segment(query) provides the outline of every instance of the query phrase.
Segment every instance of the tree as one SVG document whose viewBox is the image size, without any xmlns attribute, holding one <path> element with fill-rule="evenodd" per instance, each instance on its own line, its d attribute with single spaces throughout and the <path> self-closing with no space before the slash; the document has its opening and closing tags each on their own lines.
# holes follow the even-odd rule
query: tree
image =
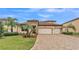
<svg viewBox="0 0 79 59">
<path fill-rule="evenodd" d="M 15 20 L 18 20 L 16 18 L 8 17 L 7 20 L 7 24 L 8 28 L 10 26 L 11 30 L 10 28 L 10 31 L 13 32 L 13 28 L 16 24 Z"/>
<path fill-rule="evenodd" d="M 3 25 L 1 21 L 0 23 L 0 37 L 2 37 L 3 31 Z"/>
<path fill-rule="evenodd" d="M 32 33 L 35 37 L 37 35 L 36 30 L 36 26 L 31 26 L 33 27 L 32 29 Z"/>
<path fill-rule="evenodd" d="M 22 25 L 21 27 L 22 31 L 26 31 L 26 34 L 25 32 L 24 37 L 27 37 L 25 36 L 30 37 L 31 36 L 32 28 L 32 26 L 26 25 Z"/>
</svg>

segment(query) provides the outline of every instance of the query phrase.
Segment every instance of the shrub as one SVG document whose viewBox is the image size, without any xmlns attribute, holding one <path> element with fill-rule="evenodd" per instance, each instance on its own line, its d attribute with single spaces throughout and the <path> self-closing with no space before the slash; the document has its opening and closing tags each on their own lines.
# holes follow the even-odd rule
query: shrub
<svg viewBox="0 0 79 59">
<path fill-rule="evenodd" d="M 1 30 L 0 31 L 0 38 L 4 37 L 3 36 L 3 32 L 5 31 Z"/>
<path fill-rule="evenodd" d="M 4 37 L 3 36 L 3 33 L 0 33 L 0 38 Z"/>
<path fill-rule="evenodd" d="M 18 35 L 18 32 L 6 32 L 5 31 L 4 36 L 13 36 Z"/>
<path fill-rule="evenodd" d="M 62 34 L 71 35 L 73 35 L 73 32 L 62 32 Z"/>
</svg>

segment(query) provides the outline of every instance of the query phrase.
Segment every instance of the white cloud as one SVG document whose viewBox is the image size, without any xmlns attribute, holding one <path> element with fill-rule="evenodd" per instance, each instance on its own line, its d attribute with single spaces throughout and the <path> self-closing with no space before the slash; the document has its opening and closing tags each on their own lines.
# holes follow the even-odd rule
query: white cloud
<svg viewBox="0 0 79 59">
<path fill-rule="evenodd" d="M 12 11 L 17 12 L 21 12 L 21 13 L 25 12 L 23 13 L 32 12 L 42 12 L 40 11 L 47 12 L 61 12 L 65 11 L 65 8 L 32 8 L 26 9 L 28 8 L 24 9 L 17 9 Z"/>
<path fill-rule="evenodd" d="M 49 8 L 44 10 L 47 12 L 61 12 L 65 11 L 65 8 Z"/>
<path fill-rule="evenodd" d="M 52 15 L 46 14 L 37 14 L 40 16 L 44 18 L 48 18 Z"/>
<path fill-rule="evenodd" d="M 27 9 L 15 10 L 12 11 L 19 12 L 35 12 L 40 11 L 41 8 L 32 8 L 28 9 L 27 11 Z"/>
<path fill-rule="evenodd" d="M 32 8 L 28 11 L 32 12 L 36 11 L 34 12 L 39 11 L 43 8 Z"/>
</svg>

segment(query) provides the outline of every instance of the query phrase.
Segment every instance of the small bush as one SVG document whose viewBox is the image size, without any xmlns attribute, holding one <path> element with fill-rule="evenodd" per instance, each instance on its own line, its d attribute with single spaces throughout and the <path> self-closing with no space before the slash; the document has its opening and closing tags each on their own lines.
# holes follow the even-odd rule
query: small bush
<svg viewBox="0 0 79 59">
<path fill-rule="evenodd" d="M 62 34 L 71 35 L 73 35 L 73 32 L 62 32 Z"/>
<path fill-rule="evenodd" d="M 5 31 L 4 36 L 13 36 L 18 35 L 18 32 L 6 32 Z"/>
</svg>

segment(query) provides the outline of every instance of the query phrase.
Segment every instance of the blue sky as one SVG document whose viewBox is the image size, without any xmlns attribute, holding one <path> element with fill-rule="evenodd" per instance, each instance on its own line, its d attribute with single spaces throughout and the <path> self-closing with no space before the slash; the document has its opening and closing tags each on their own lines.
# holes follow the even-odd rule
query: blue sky
<svg viewBox="0 0 79 59">
<path fill-rule="evenodd" d="M 0 8 L 0 18 L 13 17 L 18 19 L 17 22 L 24 22 L 28 20 L 35 19 L 39 20 L 40 21 L 50 20 L 54 20 L 58 23 L 61 24 L 70 20 L 75 19 L 73 18 L 78 18 L 79 16 L 79 8 Z"/>
</svg>

